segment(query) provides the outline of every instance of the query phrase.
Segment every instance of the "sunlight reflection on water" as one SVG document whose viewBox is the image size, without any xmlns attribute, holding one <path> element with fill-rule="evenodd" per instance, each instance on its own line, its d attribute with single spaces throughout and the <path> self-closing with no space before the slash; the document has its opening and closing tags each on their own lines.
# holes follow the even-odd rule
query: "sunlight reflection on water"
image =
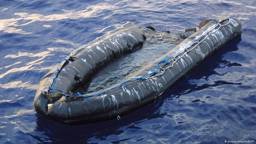
<svg viewBox="0 0 256 144">
<path fill-rule="evenodd" d="M 64 0 L 56 1 L 33 1 L 25 0 L 21 1 L 2 1 L 0 7 L 0 128 L 0 143 L 112 143 L 116 142 L 139 143 L 198 143 L 196 142 L 222 143 L 226 140 L 240 139 L 245 140 L 256 140 L 256 120 L 256 75 L 256 44 L 255 40 L 256 4 L 255 0 L 220 0 L 216 1 L 208 0 L 201 1 L 195 0 L 186 0 L 162 1 L 146 0 L 130 1 L 126 0 L 88 1 L 81 1 L 77 0 L 71 1 Z M 76 126 L 63 125 L 41 117 L 34 112 L 32 103 L 40 78 L 59 63 L 73 50 L 116 28 L 120 24 L 130 21 L 140 25 L 152 25 L 160 30 L 181 30 L 186 27 L 192 27 L 197 24 L 203 19 L 220 17 L 225 16 L 234 16 L 243 22 L 243 33 L 240 41 L 232 43 L 209 58 L 199 66 L 194 69 L 171 87 L 162 98 L 136 111 L 124 116 L 120 116 L 120 119 Z"/>
</svg>

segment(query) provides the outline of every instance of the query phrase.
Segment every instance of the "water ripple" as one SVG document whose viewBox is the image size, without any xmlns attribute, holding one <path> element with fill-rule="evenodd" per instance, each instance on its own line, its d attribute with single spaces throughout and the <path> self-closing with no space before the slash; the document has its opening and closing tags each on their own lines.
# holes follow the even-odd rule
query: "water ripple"
<svg viewBox="0 0 256 144">
<path fill-rule="evenodd" d="M 227 140 L 249 140 L 256 141 L 256 120 L 256 85 L 256 58 L 255 48 L 256 44 L 255 38 L 256 0 L 223 0 L 219 1 L 205 0 L 201 1 L 195 0 L 178 0 L 168 1 L 142 0 L 130 1 L 126 0 L 84 1 L 79 0 L 69 1 L 65 0 L 49 1 L 15 0 L 11 1 L 1 1 L 0 8 L 0 102 L 0 143 L 106 143 L 223 143 Z M 186 27 L 193 27 L 203 19 L 220 17 L 233 16 L 242 21 L 243 31 L 241 39 L 228 44 L 201 63 L 176 83 L 159 99 L 133 112 L 113 120 L 74 126 L 64 125 L 50 120 L 37 114 L 33 109 L 32 103 L 37 86 L 41 78 L 50 70 L 55 67 L 73 50 L 116 28 L 121 24 L 130 21 L 144 26 L 152 25 L 157 29 L 167 31 L 182 30 Z M 121 64 L 120 68 L 127 68 Z"/>
</svg>

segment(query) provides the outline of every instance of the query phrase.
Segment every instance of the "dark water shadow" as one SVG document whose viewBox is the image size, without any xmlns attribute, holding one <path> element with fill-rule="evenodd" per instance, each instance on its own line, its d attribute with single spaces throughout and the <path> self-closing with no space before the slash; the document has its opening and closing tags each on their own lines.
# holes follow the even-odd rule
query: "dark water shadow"
<svg viewBox="0 0 256 144">
<path fill-rule="evenodd" d="M 59 123 L 46 118 L 43 116 L 37 114 L 37 126 L 34 133 L 43 133 L 49 140 L 41 139 L 40 137 L 34 136 L 36 139 L 44 143 L 59 143 L 63 144 L 68 143 L 86 143 L 87 140 L 92 137 L 102 137 L 107 136 L 111 134 L 118 134 L 124 131 L 120 128 L 127 126 L 132 125 L 146 119 L 150 119 L 158 117 L 162 115 L 158 112 L 159 108 L 163 103 L 166 98 L 175 96 L 179 96 L 183 94 L 202 89 L 208 87 L 205 85 L 201 86 L 197 86 L 192 84 L 187 81 L 190 79 L 196 79 L 209 76 L 216 73 L 214 69 L 224 64 L 228 66 L 232 66 L 232 63 L 228 61 L 223 59 L 225 53 L 238 50 L 237 44 L 241 41 L 241 37 L 237 37 L 237 38 L 228 43 L 193 69 L 179 80 L 164 93 L 162 97 L 157 100 L 146 105 L 134 111 L 122 116 L 120 120 L 115 119 L 111 120 L 97 122 L 79 125 L 68 125 Z M 222 84 L 226 82 L 220 82 L 215 84 Z"/>
</svg>

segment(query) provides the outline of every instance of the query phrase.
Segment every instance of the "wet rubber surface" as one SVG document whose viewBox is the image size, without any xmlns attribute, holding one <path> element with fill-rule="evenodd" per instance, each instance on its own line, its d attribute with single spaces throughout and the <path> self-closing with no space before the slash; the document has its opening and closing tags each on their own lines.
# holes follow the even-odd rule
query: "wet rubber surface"
<svg viewBox="0 0 256 144">
<path fill-rule="evenodd" d="M 164 43 L 154 44 L 148 44 L 146 43 L 142 48 L 132 53 L 130 53 L 118 59 L 114 59 L 111 63 L 99 71 L 93 78 L 88 88 L 89 89 L 84 89 L 84 93 L 94 92 L 106 88 L 123 81 L 133 77 L 133 73 L 135 73 L 142 69 L 148 64 L 152 63 L 155 59 L 159 58 L 166 53 L 171 49 L 172 49 L 176 46 L 173 44 Z"/>
<path fill-rule="evenodd" d="M 1 1 L 0 8 L 0 106 L 0 143 L 119 143 L 208 143 L 223 143 L 227 140 L 245 140 L 256 141 L 256 85 L 256 59 L 255 40 L 256 4 L 254 0 L 243 1 L 239 0 L 209 1 L 156 1 L 150 0 L 132 1 L 69 1 L 65 0 L 53 2 L 43 1 L 26 1 Z M 47 72 L 62 61 L 71 51 L 112 30 L 117 26 L 128 21 L 145 26 L 152 25 L 160 31 L 181 29 L 194 26 L 206 18 L 216 18 L 223 15 L 234 16 L 241 20 L 243 25 L 243 33 L 240 41 L 234 41 L 215 53 L 199 66 L 195 68 L 181 79 L 164 94 L 162 98 L 131 113 L 113 120 L 73 126 L 65 125 L 40 117 L 35 112 L 32 105 L 35 91 L 40 80 Z"/>
</svg>

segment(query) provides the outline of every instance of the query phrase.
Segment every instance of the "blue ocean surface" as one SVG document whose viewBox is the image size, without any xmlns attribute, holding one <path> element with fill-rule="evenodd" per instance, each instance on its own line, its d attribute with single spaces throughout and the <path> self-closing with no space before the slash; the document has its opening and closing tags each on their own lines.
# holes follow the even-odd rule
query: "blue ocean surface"
<svg viewBox="0 0 256 144">
<path fill-rule="evenodd" d="M 157 143 L 216 143 L 243 142 L 256 143 L 256 0 L 151 0 L 136 0 L 132 1 L 124 0 L 57 0 L 53 1 L 39 0 L 0 0 L 0 144 L 64 143 Z M 152 25 L 159 30 L 167 30 L 172 31 L 195 26 L 204 19 L 224 17 L 231 16 L 241 20 L 243 27 L 241 39 L 233 41 L 206 59 L 172 86 L 161 98 L 130 113 L 112 120 L 79 125 L 66 125 L 48 119 L 37 114 L 33 108 L 33 99 L 40 79 L 51 69 L 63 60 L 73 50 L 114 29 L 118 26 L 128 21 L 144 26 Z"/>
</svg>

